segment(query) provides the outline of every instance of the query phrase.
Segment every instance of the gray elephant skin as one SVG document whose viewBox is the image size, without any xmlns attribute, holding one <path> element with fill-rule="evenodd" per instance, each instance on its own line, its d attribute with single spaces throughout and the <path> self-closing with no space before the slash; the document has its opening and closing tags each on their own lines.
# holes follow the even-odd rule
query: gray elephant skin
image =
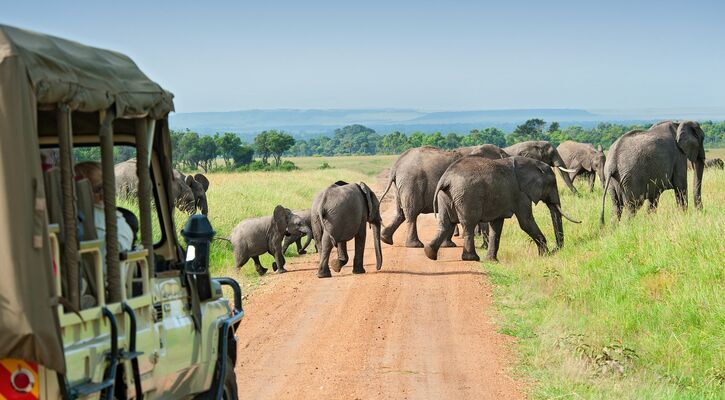
<svg viewBox="0 0 725 400">
<path fill-rule="evenodd" d="M 574 171 L 569 173 L 572 184 L 578 176 L 586 176 L 588 179 L 590 193 L 593 191 L 595 178 L 598 174 L 603 189 L 605 183 L 604 174 L 604 165 L 607 159 L 600 144 L 596 149 L 592 144 L 570 141 L 563 141 L 556 149 L 564 162 L 567 168 Z"/>
<path fill-rule="evenodd" d="M 600 223 L 604 225 L 604 208 L 607 192 L 609 192 L 613 202 L 613 212 L 617 220 L 621 219 L 622 210 L 626 208 L 631 216 L 643 205 L 646 199 L 649 203 L 650 211 L 656 209 L 661 193 L 666 190 L 674 189 L 677 203 L 681 209 L 686 210 L 688 205 L 687 190 L 687 162 L 691 162 L 695 174 L 693 180 L 695 207 L 702 208 L 701 195 L 702 179 L 705 161 L 704 140 L 704 132 L 698 123 L 693 121 L 676 122 L 672 121 L 665 121 L 655 124 L 647 131 L 637 130 L 628 132 L 614 142 L 608 152 L 604 170 L 605 180 L 605 192 L 602 197 L 602 206 Z"/>
<path fill-rule="evenodd" d="M 321 278 L 331 277 L 330 266 L 338 273 L 347 261 L 346 242 L 355 239 L 355 252 L 352 272 L 356 274 L 365 273 L 363 261 L 368 223 L 372 228 L 374 245 L 376 257 L 376 269 L 380 270 L 382 266 L 382 255 L 380 235 L 381 220 L 379 210 L 379 201 L 376 195 L 365 183 L 349 184 L 342 182 L 337 182 L 318 193 L 313 202 L 311 214 L 313 233 L 318 249 L 320 258 L 317 276 Z M 338 247 L 338 259 L 329 262 L 330 254 L 333 247 Z"/>
<path fill-rule="evenodd" d="M 570 177 L 568 174 L 574 171 L 567 169 L 566 165 L 561 156 L 551 143 L 547 141 L 528 141 L 518 143 L 502 149 L 511 156 L 522 156 L 535 159 L 545 163 L 551 167 L 559 169 L 559 172 L 564 182 L 573 194 L 577 194 L 577 190 L 573 185 Z"/>
<path fill-rule="evenodd" d="M 189 175 L 187 176 L 173 169 L 172 194 L 175 200 L 175 204 L 180 211 L 193 214 L 199 211 L 204 215 L 208 215 L 208 204 L 207 193 L 209 186 L 209 180 L 202 174 Z M 131 198 L 137 196 L 138 178 L 136 172 L 136 159 L 134 158 L 115 165 L 114 169 L 116 180 L 116 191 L 118 195 L 123 198 Z"/>
<path fill-rule="evenodd" d="M 417 231 L 417 218 L 419 214 L 432 213 L 435 188 L 440 178 L 448 167 L 455 161 L 468 154 L 478 154 L 493 158 L 501 158 L 508 157 L 507 153 L 496 146 L 488 145 L 466 147 L 451 151 L 442 150 L 434 147 L 426 146 L 407 150 L 397 159 L 390 171 L 388 184 L 385 191 L 381 197 L 381 201 L 392 187 L 395 194 L 395 213 L 391 222 L 383 228 L 381 239 L 385 244 L 393 244 L 393 234 L 403 222 L 407 220 L 408 234 L 405 247 L 423 247 L 423 243 L 419 239 Z M 455 246 L 449 239 L 443 244 L 450 247 Z"/>
<path fill-rule="evenodd" d="M 301 255 L 306 254 L 306 250 L 312 239 L 311 212 L 310 208 L 303 210 L 297 210 L 293 211 L 294 215 L 299 218 L 303 227 L 298 234 L 291 234 L 285 237 L 283 243 L 283 253 L 285 253 L 291 244 L 295 242 L 297 249 L 297 253 Z M 304 245 L 302 243 L 302 237 L 306 238 Z"/>
<path fill-rule="evenodd" d="M 260 262 L 259 256 L 267 253 L 273 256 L 275 260 L 272 265 L 273 270 L 279 273 L 288 272 L 284 267 L 285 261 L 282 245 L 283 238 L 287 235 L 298 234 L 307 229 L 302 220 L 288 209 L 278 204 L 270 217 L 266 216 L 246 219 L 242 221 L 233 229 L 229 239 L 234 249 L 235 265 L 239 268 L 243 267 L 251 258 L 255 265 L 256 272 L 260 275 L 264 275 L 267 271 Z"/>
<path fill-rule="evenodd" d="M 487 259 L 496 261 L 504 220 L 516 214 L 519 225 L 535 242 L 541 255 L 548 253 L 546 239 L 536 223 L 532 211 L 532 203 L 542 201 L 548 206 L 551 216 L 558 248 L 564 245 L 564 232 L 562 222 L 562 216 L 576 223 L 562 211 L 555 175 L 549 165 L 527 157 L 515 156 L 505 159 L 492 160 L 479 156 L 467 156 L 453 163 L 440 179 L 435 192 L 439 226 L 436 236 L 424 249 L 426 256 L 435 261 L 441 244 L 453 230 L 456 223 L 462 224 L 464 242 L 462 259 L 478 261 L 479 257 L 474 247 L 474 230 L 479 222 L 489 222 L 489 241 Z"/>
</svg>

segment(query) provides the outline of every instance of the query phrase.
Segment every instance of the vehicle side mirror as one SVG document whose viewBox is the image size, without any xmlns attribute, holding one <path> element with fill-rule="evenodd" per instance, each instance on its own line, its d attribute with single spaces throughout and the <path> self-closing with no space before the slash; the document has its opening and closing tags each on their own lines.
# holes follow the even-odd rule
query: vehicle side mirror
<svg viewBox="0 0 725 400">
<path fill-rule="evenodd" d="M 209 265 L 210 245 L 215 233 L 207 217 L 201 214 L 191 215 L 181 232 L 187 244 L 185 267 L 185 272 L 191 281 L 195 282 L 196 290 L 199 296 L 199 301 L 204 301 L 212 298 L 212 292 L 209 273 Z"/>
</svg>

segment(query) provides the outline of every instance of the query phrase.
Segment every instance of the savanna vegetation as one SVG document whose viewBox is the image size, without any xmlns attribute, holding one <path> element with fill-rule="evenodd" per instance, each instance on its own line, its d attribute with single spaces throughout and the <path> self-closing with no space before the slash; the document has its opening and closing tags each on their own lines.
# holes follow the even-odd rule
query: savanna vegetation
<svg viewBox="0 0 725 400">
<path fill-rule="evenodd" d="M 607 225 L 601 229 L 598 220 L 601 203 L 601 188 L 596 184 L 594 193 L 589 193 L 583 180 L 576 182 L 582 195 L 576 196 L 560 187 L 564 211 L 584 221 L 580 225 L 565 223 L 566 243 L 564 249 L 545 257 L 538 257 L 535 247 L 513 221 L 506 222 L 499 257 L 500 263 L 481 263 L 493 283 L 498 322 L 501 332 L 517 338 L 514 348 L 519 357 L 515 373 L 527 382 L 533 398 L 564 398 L 689 399 L 722 398 L 725 369 L 725 280 L 722 260 L 725 253 L 725 171 L 708 169 L 705 173 L 703 191 L 704 210 L 683 213 L 676 209 L 673 191 L 664 192 L 657 213 L 649 214 L 642 210 L 634 217 L 614 224 L 609 220 L 611 201 L 607 201 Z M 219 237 L 226 237 L 241 219 L 269 214 L 277 203 L 293 209 L 308 208 L 316 192 L 335 180 L 377 182 L 377 175 L 395 160 L 395 156 L 355 156 L 351 157 L 305 157 L 291 159 L 300 169 L 288 172 L 210 173 L 210 219 Z M 231 275 L 243 282 L 248 291 L 268 279 L 258 277 L 251 262 L 240 271 L 236 271 L 230 244 L 223 241 L 214 241 L 211 259 L 214 275 Z M 547 208 L 541 204 L 535 207 L 536 218 L 548 238 L 554 238 Z M 315 259 L 316 255 L 296 256 L 293 245 L 287 253 L 289 270 L 304 257 Z M 725 150 L 709 150 L 706 157 L 725 157 Z M 176 218 L 178 230 L 188 216 L 177 211 Z M 264 255 L 262 263 L 270 266 L 273 257 Z"/>
</svg>

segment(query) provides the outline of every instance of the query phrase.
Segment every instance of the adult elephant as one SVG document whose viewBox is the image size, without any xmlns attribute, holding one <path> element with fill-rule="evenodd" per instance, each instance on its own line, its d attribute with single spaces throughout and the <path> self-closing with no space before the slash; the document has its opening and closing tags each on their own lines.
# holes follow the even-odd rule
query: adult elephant
<svg viewBox="0 0 725 400">
<path fill-rule="evenodd" d="M 246 219 L 242 221 L 233 229 L 229 239 L 233 246 L 236 266 L 241 269 L 251 258 L 254 262 L 256 271 L 260 276 L 266 273 L 267 269 L 262 266 L 258 256 L 268 253 L 273 256 L 275 260 L 272 265 L 273 270 L 280 274 L 288 271 L 284 268 L 285 260 L 282 245 L 283 237 L 303 233 L 310 234 L 309 229 L 305 223 L 288 209 L 278 204 L 270 217 L 266 216 Z"/>
<path fill-rule="evenodd" d="M 546 239 L 533 218 L 532 203 L 544 202 L 549 208 L 554 228 L 557 248 L 563 247 L 564 241 L 562 216 L 573 222 L 580 223 L 562 212 L 555 175 L 548 164 L 527 157 L 515 156 L 505 159 L 491 160 L 483 157 L 472 155 L 454 162 L 446 171 L 439 181 L 435 192 L 439 226 L 437 234 L 425 248 L 426 257 L 435 260 L 442 243 L 453 231 L 455 224 L 460 223 L 463 228 L 464 245 L 461 259 L 479 261 L 474 244 L 474 230 L 479 222 L 489 222 L 489 242 L 487 259 L 496 261 L 504 219 L 516 215 L 519 226 L 536 242 L 540 256 L 548 252 Z"/>
<path fill-rule="evenodd" d="M 676 122 L 672 121 L 665 121 L 653 125 L 648 131 L 636 130 L 628 132 L 615 141 L 610 147 L 604 169 L 605 183 L 605 192 L 602 198 L 602 208 L 600 222 L 604 224 L 604 207 L 607 189 L 611 195 L 616 218 L 620 220 L 623 207 L 632 215 L 648 200 L 650 210 L 656 209 L 661 193 L 666 190 L 674 189 L 677 203 L 682 210 L 688 207 L 687 188 L 687 161 L 691 161 L 695 174 L 693 180 L 695 207 L 702 209 L 701 194 L 702 177 L 705 162 L 704 139 L 704 132 L 698 123 L 693 121 Z"/>
<path fill-rule="evenodd" d="M 181 211 L 191 214 L 196 213 L 198 209 L 204 215 L 208 215 L 208 202 L 206 193 L 209 187 L 209 180 L 202 174 L 191 175 L 187 176 L 173 169 L 172 193 L 176 207 Z M 138 188 L 138 179 L 136 169 L 136 159 L 133 158 L 115 165 L 114 169 L 116 184 L 116 192 L 119 197 L 126 198 L 132 198 L 137 196 Z"/>
<path fill-rule="evenodd" d="M 596 148 L 591 144 L 572 141 L 563 141 L 556 149 L 566 166 L 566 168 L 575 171 L 568 174 L 573 184 L 577 176 L 587 176 L 589 184 L 589 191 L 593 191 L 595 176 L 598 175 L 603 189 L 604 185 L 604 166 L 606 159 L 601 144 Z"/>
<path fill-rule="evenodd" d="M 438 181 L 448 167 L 455 161 L 468 154 L 478 154 L 492 158 L 502 158 L 509 155 L 495 145 L 487 145 L 466 147 L 452 151 L 448 151 L 428 146 L 410 149 L 404 152 L 396 161 L 390 171 L 389 181 L 385 191 L 381 197 L 381 201 L 392 187 L 396 194 L 395 214 L 390 224 L 385 226 L 381 235 L 381 240 L 387 244 L 393 244 L 393 235 L 403 222 L 407 220 L 408 230 L 408 236 L 405 243 L 405 247 L 423 247 L 423 243 L 419 239 L 417 231 L 417 218 L 419 214 L 432 213 L 435 189 Z M 456 245 L 449 239 L 442 244 L 447 247 L 452 247 Z"/>
<path fill-rule="evenodd" d="M 572 171 L 566 167 L 565 163 L 560 155 L 551 143 L 547 141 L 525 141 L 509 146 L 503 149 L 506 153 L 512 156 L 522 156 L 535 159 L 545 163 L 551 167 L 557 168 L 566 186 L 570 189 L 572 193 L 577 194 L 577 190 L 573 185 L 569 175 Z"/>
<path fill-rule="evenodd" d="M 320 257 L 317 277 L 322 278 L 331 277 L 330 267 L 338 273 L 347 260 L 347 254 L 343 260 L 334 260 L 330 266 L 329 260 L 331 249 L 337 245 L 339 257 L 341 246 L 349 240 L 355 239 L 355 253 L 352 272 L 356 274 L 365 273 L 363 261 L 367 229 L 367 224 L 371 225 L 374 237 L 373 241 L 376 255 L 376 269 L 380 270 L 382 266 L 382 253 L 380 241 L 380 232 L 381 220 L 379 212 L 379 201 L 375 194 L 365 183 L 349 184 L 342 182 L 338 182 L 319 192 L 313 202 L 311 214 L 312 225 L 314 238 L 318 247 Z"/>
</svg>

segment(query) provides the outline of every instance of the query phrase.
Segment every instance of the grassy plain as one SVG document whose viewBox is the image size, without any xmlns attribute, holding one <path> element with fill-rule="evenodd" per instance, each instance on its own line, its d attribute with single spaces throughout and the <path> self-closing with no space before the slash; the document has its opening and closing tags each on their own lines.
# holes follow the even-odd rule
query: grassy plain
<svg viewBox="0 0 725 400">
<path fill-rule="evenodd" d="M 634 217 L 613 224 L 611 220 L 611 201 L 607 199 L 605 228 L 600 228 L 601 187 L 589 194 L 583 181 L 576 181 L 582 195 L 574 196 L 561 185 L 562 206 L 567 213 L 584 221 L 579 225 L 565 222 L 566 243 L 563 249 L 546 257 L 538 257 L 535 247 L 513 220 L 505 224 L 498 263 L 483 263 L 482 267 L 494 283 L 494 294 L 499 313 L 497 317 L 502 332 L 517 338 L 514 350 L 519 356 L 515 372 L 520 378 L 529 381 L 532 398 L 590 399 L 690 399 L 723 398 L 725 371 L 725 171 L 705 170 L 703 189 L 704 211 L 689 210 L 685 214 L 676 209 L 673 192 L 668 190 L 662 197 L 658 211 L 652 215 L 642 210 Z M 277 203 L 293 209 L 309 207 L 316 191 L 337 180 L 374 182 L 378 173 L 393 163 L 395 156 L 373 157 L 308 157 L 291 159 L 302 169 L 291 172 L 216 173 L 210 175 L 210 219 L 219 237 L 227 237 L 235 225 L 244 218 L 270 214 Z M 211 249 L 214 275 L 231 275 L 242 281 L 249 290 L 261 282 L 250 261 L 240 272 L 235 269 L 230 244 L 217 240 Z M 547 208 L 542 204 L 535 207 L 536 219 L 549 240 L 553 243 L 553 232 Z M 725 158 L 725 150 L 712 150 L 706 156 Z M 177 229 L 187 217 L 177 212 Z M 263 256 L 262 263 L 271 266 L 271 256 Z M 326 161 L 332 169 L 317 169 Z"/>
<path fill-rule="evenodd" d="M 507 222 L 499 254 L 500 263 L 483 263 L 495 286 L 495 300 L 499 308 L 501 331 L 517 338 L 516 350 L 521 357 L 516 372 L 532 382 L 532 398 L 591 399 L 722 399 L 725 395 L 725 279 L 725 170 L 706 170 L 703 182 L 703 212 L 691 207 L 685 214 L 676 208 L 673 191 L 664 192 L 657 213 L 649 214 L 643 209 L 634 217 L 614 224 L 611 220 L 611 201 L 607 199 L 604 228 L 599 227 L 601 187 L 588 194 L 583 181 L 576 184 L 583 195 L 577 198 L 567 191 L 562 195 L 562 208 L 584 222 L 580 225 L 565 222 L 566 243 L 563 249 L 547 257 L 538 257 L 535 247 L 514 222 Z M 547 209 L 540 204 L 534 213 L 547 238 L 554 238 Z M 725 150 L 711 150 L 706 157 L 724 157 Z"/>
</svg>

